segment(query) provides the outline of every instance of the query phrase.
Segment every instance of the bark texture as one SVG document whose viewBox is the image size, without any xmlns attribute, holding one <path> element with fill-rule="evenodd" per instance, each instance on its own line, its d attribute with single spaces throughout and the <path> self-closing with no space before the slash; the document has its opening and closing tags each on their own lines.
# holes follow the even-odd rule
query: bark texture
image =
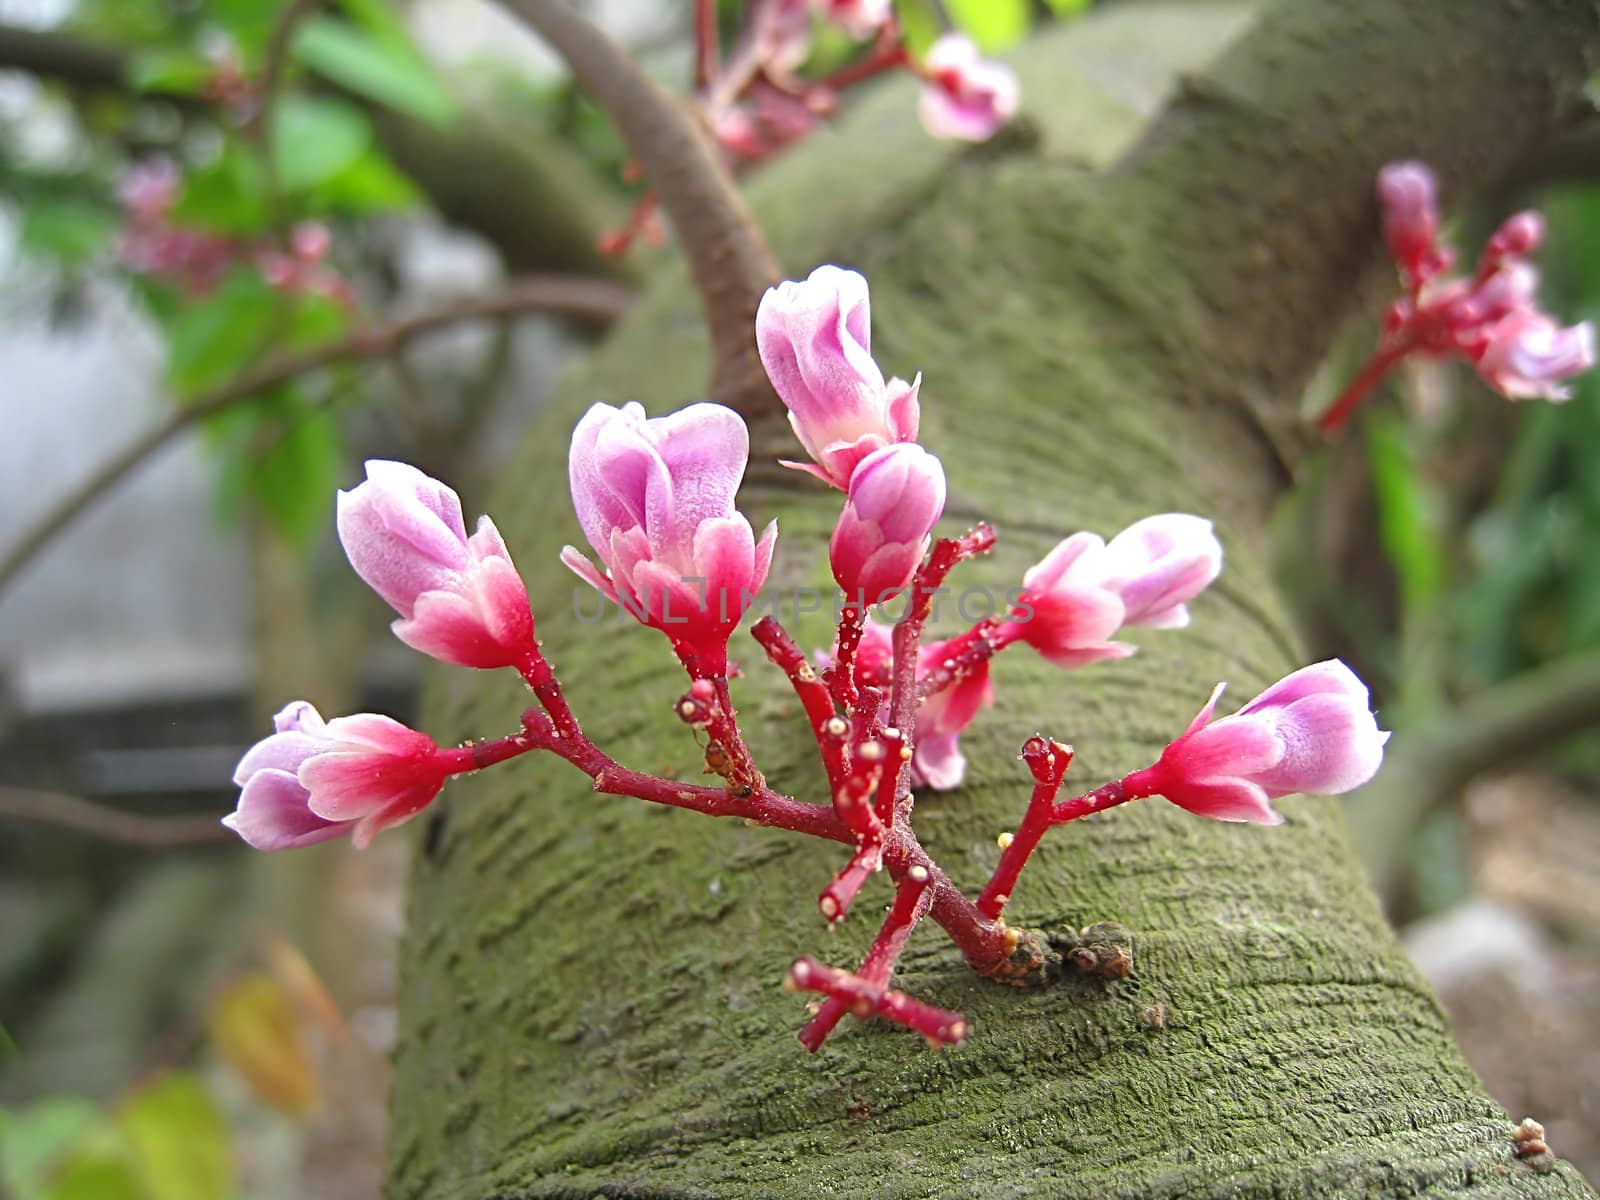
<svg viewBox="0 0 1600 1200">
<path fill-rule="evenodd" d="M 827 936 L 813 904 L 843 852 L 790 835 L 594 796 L 570 768 L 536 761 L 467 782 L 421 824 L 402 977 L 390 1182 L 393 1197 L 1009 1197 L 1590 1196 L 1570 1167 L 1541 1170 L 1514 1158 L 1511 1126 L 1459 1058 L 1436 1000 L 1399 951 L 1360 874 L 1336 803 L 1292 798 L 1278 830 L 1215 824 L 1147 800 L 1053 831 L 1023 878 L 1008 917 L 1045 930 L 1115 918 L 1135 932 L 1135 969 L 1128 981 L 1017 992 L 975 977 L 937 927 L 914 934 L 897 980 L 910 992 L 972 1018 L 973 1040 L 942 1055 L 885 1025 L 845 1027 L 813 1058 L 794 1042 L 804 1002 L 777 986 L 798 952 L 853 966 L 869 940 L 889 886 L 873 882 L 842 930 Z M 1202 5 L 1117 7 L 1021 55 L 1031 125 L 986 148 L 953 154 L 915 131 L 909 89 L 885 88 L 843 126 L 762 178 L 753 196 L 791 277 L 827 260 L 862 268 L 872 281 L 877 358 L 890 373 L 925 372 L 923 441 L 945 459 L 952 489 L 945 528 L 992 519 L 1001 548 L 951 582 L 1001 590 L 1068 531 L 1114 532 L 1143 514 L 1179 508 L 1216 517 L 1229 558 L 1189 631 L 1143 635 L 1134 660 L 1065 676 L 1019 650 L 997 664 L 998 704 L 967 737 L 967 786 L 920 800 L 916 827 L 941 864 L 975 893 L 998 858 L 995 835 L 1020 819 L 1028 790 L 1016 746 L 1037 730 L 1079 745 L 1071 779 L 1087 787 L 1147 762 L 1225 678 L 1237 704 L 1302 660 L 1261 561 L 1263 519 L 1293 463 L 1292 406 L 1378 251 L 1370 181 L 1382 161 L 1414 154 L 1438 163 L 1447 186 L 1491 185 L 1526 143 L 1548 134 L 1584 79 L 1600 23 L 1594 3 L 1298 3 L 1271 10 L 1136 143 L 1140 125 L 1173 73 L 1196 68 L 1250 22 L 1246 11 Z M 696 748 L 668 709 L 683 687 L 659 636 L 616 622 L 579 624 L 556 551 L 579 536 L 565 492 L 567 431 L 589 402 L 640 398 L 654 415 L 691 400 L 704 377 L 705 341 L 682 273 L 661 281 L 545 418 L 502 478 L 494 513 L 529 581 L 543 639 L 595 739 L 632 766 L 695 772 Z M 794 447 L 777 417 L 757 424 L 743 508 L 783 527 L 773 586 L 828 585 L 824 546 L 838 502 L 766 464 Z M 735 686 L 755 751 L 775 784 L 819 796 L 821 774 L 782 681 L 741 634 L 749 676 Z M 501 733 L 526 699 L 513 682 L 452 672 L 435 681 L 430 728 L 444 737 Z M 829 641 L 826 614 L 797 622 L 804 645 Z"/>
</svg>

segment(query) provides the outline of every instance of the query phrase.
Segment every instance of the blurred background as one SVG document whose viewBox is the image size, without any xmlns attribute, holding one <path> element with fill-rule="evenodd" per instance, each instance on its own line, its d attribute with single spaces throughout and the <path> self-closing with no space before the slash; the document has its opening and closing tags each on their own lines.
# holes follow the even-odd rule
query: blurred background
<svg viewBox="0 0 1600 1200">
<path fill-rule="evenodd" d="M 573 355 L 605 330 L 657 253 L 617 136 L 530 37 L 480 1 L 0 0 L 0 405 L 9 435 L 0 449 L 0 1199 L 376 1197 L 381 1180 L 394 944 L 402 925 L 406 838 L 383 838 L 361 855 L 336 842 L 285 856 L 253 855 L 216 823 L 232 807 L 231 768 L 286 697 L 410 718 L 423 662 L 386 636 L 389 613 L 350 573 L 332 536 L 332 497 L 368 457 L 401 457 L 451 481 L 474 513 L 477 487 Z M 1279 572 L 1314 658 L 1341 655 L 1371 684 L 1394 741 L 1383 775 L 1349 804 L 1357 835 L 1389 913 L 1450 1009 L 1469 1057 L 1512 1117 L 1538 1116 L 1554 1149 L 1600 1183 L 1600 471 L 1600 377 L 1580 376 L 1569 404 L 1506 404 L 1456 365 L 1397 375 L 1344 438 L 1314 456 L 1277 520 Z M 1457 245 L 1474 248 L 1507 212 L 1533 203 L 1550 217 L 1543 299 L 1567 321 L 1600 318 L 1600 190 L 1576 184 L 1453 210 Z M 1086 0 L 912 0 L 899 6 L 914 39 L 951 21 L 997 52 L 1047 22 L 1079 19 Z M 606 0 L 590 10 L 680 92 L 690 73 L 688 6 L 668 0 Z M 1371 323 L 1351 330 L 1305 401 L 1313 413 L 1358 369 L 1377 335 Z M 530 276 L 591 289 L 562 315 Z M 849 44 L 821 36 L 815 59 L 844 61 Z M 599 250 L 618 233 L 636 242 L 624 256 Z M 82 512 L 44 523 L 77 493 Z M 722 4 L 730 33 L 742 6 Z"/>
</svg>

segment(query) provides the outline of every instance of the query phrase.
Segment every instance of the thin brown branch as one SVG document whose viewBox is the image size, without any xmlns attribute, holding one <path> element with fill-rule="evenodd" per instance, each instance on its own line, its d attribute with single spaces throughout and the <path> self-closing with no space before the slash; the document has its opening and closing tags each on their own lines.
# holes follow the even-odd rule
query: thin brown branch
<svg viewBox="0 0 1600 1200">
<path fill-rule="evenodd" d="M 0 787 L 0 819 L 13 819 L 51 825 L 130 845 L 151 849 L 169 849 L 224 841 L 233 836 L 214 816 L 156 817 L 127 812 L 63 793 L 23 788 Z"/>
<path fill-rule="evenodd" d="M 255 400 L 274 386 L 337 363 L 386 357 L 426 334 L 464 322 L 535 312 L 544 312 L 592 322 L 615 321 L 627 308 L 632 294 L 623 286 L 597 279 L 532 276 L 514 280 L 491 293 L 454 300 L 413 316 L 359 329 L 343 338 L 309 350 L 274 357 L 230 381 L 177 407 L 167 418 L 118 452 L 27 530 L 0 561 L 0 591 L 10 584 L 19 571 L 59 534 L 131 472 L 190 427 L 226 409 Z"/>
<path fill-rule="evenodd" d="M 613 120 L 659 196 L 681 240 L 701 301 L 708 327 L 713 357 L 709 395 L 749 416 L 777 405 L 754 348 L 754 310 L 764 290 L 780 278 L 777 264 L 724 164 L 689 110 L 641 70 L 625 51 L 564 0 L 500 0 L 564 57 L 579 84 Z"/>
</svg>

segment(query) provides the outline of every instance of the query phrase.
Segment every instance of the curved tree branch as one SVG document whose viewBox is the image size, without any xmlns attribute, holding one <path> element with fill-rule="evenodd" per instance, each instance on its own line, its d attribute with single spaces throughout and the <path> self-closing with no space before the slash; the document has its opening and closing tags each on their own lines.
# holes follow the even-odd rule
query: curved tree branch
<svg viewBox="0 0 1600 1200">
<path fill-rule="evenodd" d="M 1600 720 L 1600 653 L 1547 664 L 1492 687 L 1445 715 L 1436 726 L 1398 737 L 1379 777 L 1351 799 L 1352 821 L 1356 841 L 1382 895 L 1392 893 L 1404 863 L 1403 853 L 1417 825 L 1435 810 L 1453 800 L 1476 775 L 1540 755 L 1568 737 L 1593 729 Z"/>
<path fill-rule="evenodd" d="M 221 842 L 233 835 L 213 816 L 156 817 L 123 811 L 64 793 L 0 786 L 0 819 L 14 819 L 55 826 L 130 845 L 150 849 L 166 849 Z"/>
<path fill-rule="evenodd" d="M 273 386 L 336 363 L 388 356 L 418 338 L 439 329 L 467 321 L 543 311 L 595 323 L 616 320 L 628 306 L 632 296 L 626 287 L 605 281 L 548 276 L 516 279 L 494 292 L 453 301 L 413 316 L 357 330 L 343 338 L 308 350 L 276 357 L 179 407 L 162 422 L 127 445 L 28 529 L 0 560 L 0 592 L 50 542 L 136 468 L 188 428 L 228 408 L 255 400 Z"/>
<path fill-rule="evenodd" d="M 677 231 L 698 290 L 710 336 L 713 359 L 710 396 L 749 415 L 776 403 L 756 353 L 752 330 L 755 309 L 763 291 L 780 278 L 778 266 L 750 212 L 713 147 L 685 106 L 640 70 L 626 52 L 564 0 L 500 0 L 503 6 L 521 18 L 563 56 L 581 87 L 616 123 L 633 155 L 638 159 Z"/>
</svg>

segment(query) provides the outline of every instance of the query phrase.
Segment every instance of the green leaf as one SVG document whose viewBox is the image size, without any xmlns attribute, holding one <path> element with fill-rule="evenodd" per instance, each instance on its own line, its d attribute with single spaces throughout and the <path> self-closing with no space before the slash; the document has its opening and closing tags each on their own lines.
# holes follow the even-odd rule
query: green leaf
<svg viewBox="0 0 1600 1200">
<path fill-rule="evenodd" d="M 61 199 L 28 204 L 24 206 L 18 244 L 26 251 L 68 263 L 78 263 L 97 256 L 108 247 L 121 220 L 108 209 L 84 200 Z"/>
<path fill-rule="evenodd" d="M 165 1074 L 124 1101 L 115 1118 L 126 1142 L 137 1176 L 150 1200 L 229 1200 L 236 1188 L 230 1130 L 209 1091 L 197 1076 L 175 1071 Z"/>
<path fill-rule="evenodd" d="M 1090 7 L 1092 0 L 1044 0 L 1054 14 L 1059 17 L 1071 16 L 1079 14 L 1085 11 Z"/>
<path fill-rule="evenodd" d="M 169 94 L 193 94 L 199 92 L 215 73 L 215 65 L 198 55 L 184 50 L 148 50 L 136 54 L 131 61 L 130 78 L 135 89 L 142 92 Z"/>
<path fill-rule="evenodd" d="M 250 492 L 271 525 L 288 540 L 305 546 L 322 532 L 331 521 L 333 501 L 341 465 L 341 442 L 337 424 L 326 408 L 313 409 L 295 393 L 290 395 L 291 402 L 282 406 L 281 434 L 266 452 L 251 463 L 249 474 Z"/>
<path fill-rule="evenodd" d="M 340 5 L 354 22 L 380 41 L 393 45 L 408 46 L 412 43 L 405 26 L 397 16 L 389 0 L 340 0 Z"/>
<path fill-rule="evenodd" d="M 174 386 L 182 396 L 192 396 L 232 378 L 252 362 L 268 342 L 282 314 L 283 298 L 252 272 L 239 271 L 204 300 L 182 311 L 168 328 L 168 372 Z"/>
<path fill-rule="evenodd" d="M 370 124 L 365 116 L 351 104 L 331 99 L 286 95 L 276 107 L 271 143 L 280 186 L 287 191 L 306 191 L 323 184 L 348 168 L 366 152 L 372 140 Z"/>
<path fill-rule="evenodd" d="M 379 40 L 341 21 L 322 16 L 306 21 L 299 30 L 293 52 L 298 61 L 347 90 L 437 126 L 447 125 L 456 108 L 420 55 L 405 44 Z"/>
<path fill-rule="evenodd" d="M 1031 26 L 1031 10 L 1028 0 L 943 0 L 953 24 L 971 37 L 984 52 L 1004 50 L 1022 40 Z"/>
<path fill-rule="evenodd" d="M 20 1110 L 0 1111 L 0 1191 L 18 1200 L 34 1200 L 45 1195 L 50 1182 L 75 1149 L 90 1133 L 103 1124 L 102 1114 L 94 1103 L 82 1097 L 58 1096 L 41 1099 Z"/>
<path fill-rule="evenodd" d="M 307 205 L 319 211 L 358 214 L 409 209 L 419 204 L 419 193 L 409 179 L 395 168 L 384 154 L 374 146 L 344 169 L 325 181 L 306 196 Z"/>
<path fill-rule="evenodd" d="M 921 60 L 943 31 L 942 20 L 932 0 L 897 0 L 895 10 L 902 29 L 906 47 L 916 59 Z"/>
<path fill-rule="evenodd" d="M 174 224 L 197 227 L 225 234 L 253 235 L 265 231 L 269 220 L 266 177 L 262 162 L 252 149 L 236 142 L 229 143 L 216 161 L 186 173 L 183 190 L 173 208 L 171 216 Z"/>
<path fill-rule="evenodd" d="M 1406 612 L 1418 614 L 1429 609 L 1442 596 L 1448 570 L 1439 532 L 1440 504 L 1435 488 L 1424 477 L 1414 461 L 1404 419 L 1388 413 L 1374 414 L 1368 423 L 1367 451 L 1376 500 L 1380 541 L 1399 580 Z"/>
</svg>

